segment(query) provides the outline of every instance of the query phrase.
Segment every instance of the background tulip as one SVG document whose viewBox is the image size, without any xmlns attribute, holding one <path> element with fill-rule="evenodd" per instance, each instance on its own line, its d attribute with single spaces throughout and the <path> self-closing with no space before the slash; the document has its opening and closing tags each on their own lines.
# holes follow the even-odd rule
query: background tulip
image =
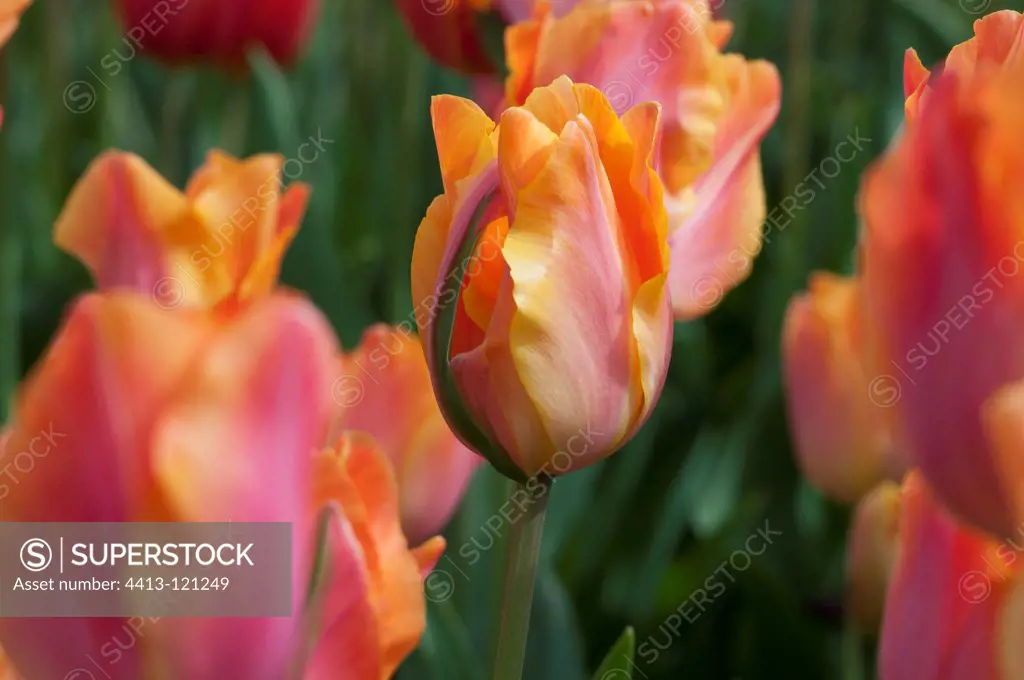
<svg viewBox="0 0 1024 680">
<path fill-rule="evenodd" d="M 336 380 L 334 394 L 339 407 L 335 428 L 363 431 L 372 435 L 394 466 L 398 484 L 403 529 L 412 544 L 417 544 L 440 531 L 453 514 L 480 459 L 464 446 L 448 428 L 435 399 L 423 350 L 418 338 L 402 329 L 379 324 L 367 329 L 354 352 L 344 354 L 341 360 L 341 377 Z"/>
<path fill-rule="evenodd" d="M 78 302 L 45 358 L 23 388 L 6 452 L 26 450 L 39 431 L 59 432 L 53 452 L 7 489 L 3 507 L 7 521 L 285 521 L 293 523 L 293 618 L 161 620 L 107 669 L 109 678 L 131 680 L 160 675 L 195 678 L 278 678 L 302 652 L 298 644 L 305 622 L 304 605 L 311 572 L 317 514 L 330 503 L 338 504 L 329 534 L 332 570 L 323 582 L 325 650 L 315 650 L 308 678 L 381 679 L 415 646 L 424 624 L 424 605 L 419 584 L 420 570 L 435 561 L 442 543 L 434 540 L 414 555 L 408 551 L 398 523 L 395 484 L 384 456 L 365 438 L 342 438 L 336 450 L 314 455 L 328 429 L 331 367 L 336 349 L 331 331 L 316 311 L 302 300 L 275 295 L 228 321 L 187 310 L 167 312 L 134 294 L 91 295 Z M 123 618 L 11 620 L 0 621 L 0 641 L 25 678 L 63 677 L 123 628 Z M 340 655 L 358 641 L 360 664 L 377 663 L 377 672 L 344 662 Z M 65 640 L 56 650 L 48 640 Z"/>
<path fill-rule="evenodd" d="M 481 75 L 493 74 L 497 68 L 487 53 L 481 15 L 490 9 L 489 0 L 396 0 L 396 5 L 410 31 L 423 49 L 434 59 L 445 66 L 468 74 Z"/>
<path fill-rule="evenodd" d="M 78 258 L 91 270 L 99 290 L 132 289 L 151 295 L 159 305 L 168 308 L 185 306 L 232 310 L 268 293 L 276 283 L 280 262 L 302 219 L 309 193 L 308 186 L 295 182 L 282 192 L 282 156 L 267 154 L 241 161 L 215 150 L 191 179 L 184 193 L 173 187 L 139 157 L 124 152 L 107 152 L 95 160 L 73 189 L 53 229 L 56 244 Z"/>
<path fill-rule="evenodd" d="M 435 97 L 431 113 L 446 192 L 433 201 L 417 233 L 412 264 L 413 299 L 441 409 L 457 433 L 513 478 L 531 475 L 548 466 L 550 475 L 578 469 L 610 455 L 630 438 L 653 408 L 665 378 L 672 333 L 666 278 L 668 258 L 661 184 L 650 165 L 659 113 L 656 104 L 640 105 L 619 118 L 598 90 L 560 78 L 549 87 L 537 89 L 522 106 L 505 110 L 497 127 L 473 102 L 450 96 Z M 451 416 L 463 403 L 473 421 L 469 424 Z M 474 249 L 459 269 L 458 252 L 465 242 Z M 459 404 L 453 403 L 446 390 L 453 378 Z M 466 282 L 460 296 L 448 278 Z M 450 334 L 441 319 L 454 317 L 454 326 Z"/>
<path fill-rule="evenodd" d="M 1024 203 L 1015 187 L 1024 177 L 1024 145 L 1018 114 L 1024 104 L 1024 69 L 981 68 L 967 81 L 951 73 L 938 79 L 919 115 L 892 151 L 869 173 L 863 183 L 862 210 L 866 225 L 863 250 L 866 322 L 876 330 L 882 354 L 900 388 L 896 407 L 911 463 L 918 466 L 940 499 L 959 515 L 997 536 L 1008 534 L 1016 520 L 1014 509 L 1021 507 L 1019 454 L 1002 457 L 987 431 L 983 411 L 1007 408 L 994 402 L 996 391 L 1024 377 L 1024 356 L 1016 339 L 1024 332 L 1024 276 L 1018 276 L 1024 257 Z"/>
<path fill-rule="evenodd" d="M 979 65 L 1024 65 L 1024 13 L 1004 9 L 974 21 L 974 37 L 953 47 L 941 67 L 943 71 L 956 74 L 961 77 L 970 77 Z M 930 72 L 922 63 L 916 51 L 911 48 L 906 51 L 904 67 L 904 90 L 906 98 L 906 112 L 908 120 L 916 119 L 923 98 L 928 95 Z"/>
<path fill-rule="evenodd" d="M 727 291 L 747 278 L 753 259 L 761 249 L 761 227 L 766 211 L 758 145 L 778 115 L 781 85 L 775 68 L 767 63 L 719 53 L 733 30 L 730 22 L 712 20 L 712 11 L 706 0 L 655 0 L 651 2 L 584 0 L 565 12 L 541 8 L 532 20 L 509 28 L 506 39 L 510 73 L 506 93 L 510 104 L 521 104 L 532 90 L 563 73 L 578 82 L 590 83 L 604 92 L 620 114 L 637 102 L 650 99 L 662 104 L 662 131 L 655 159 L 666 190 L 671 254 L 670 286 L 676 318 L 689 319 L 705 314 L 719 302 Z"/>
<path fill-rule="evenodd" d="M 864 630 L 872 633 L 877 631 L 881 622 L 886 594 L 898 554 L 898 532 L 900 513 L 900 487 L 897 483 L 887 480 L 880 483 L 861 500 L 855 509 L 848 536 L 846 568 L 847 588 L 846 605 L 849 617 Z"/>
<path fill-rule="evenodd" d="M 879 655 L 879 680 L 1017 680 L 1019 674 L 1003 674 L 1002 655 L 1020 660 L 1021 613 L 1016 573 L 1020 567 L 1000 556 L 1000 545 L 954 520 L 936 500 L 921 477 L 914 473 L 903 484 L 899 525 L 899 554 L 887 598 Z"/>
<path fill-rule="evenodd" d="M 20 16 L 28 7 L 33 0 L 0 0 L 0 48 L 9 39 L 16 29 L 19 23 Z"/>
<path fill-rule="evenodd" d="M 790 301 L 783 328 L 783 367 L 790 424 L 797 460 L 804 475 L 826 495 L 843 502 L 855 502 L 887 476 L 898 478 L 902 471 L 894 453 L 889 416 L 889 393 L 876 393 L 880 385 L 871 384 L 870 340 L 862 318 L 861 286 L 857 281 L 826 274 L 812 275 L 807 293 Z"/>
<path fill-rule="evenodd" d="M 295 61 L 306 40 L 318 12 L 319 0 L 114 0 L 128 40 L 133 41 L 144 53 L 173 62 L 210 60 L 233 66 L 244 63 L 247 49 L 262 44 L 279 64 L 287 65 Z"/>
</svg>

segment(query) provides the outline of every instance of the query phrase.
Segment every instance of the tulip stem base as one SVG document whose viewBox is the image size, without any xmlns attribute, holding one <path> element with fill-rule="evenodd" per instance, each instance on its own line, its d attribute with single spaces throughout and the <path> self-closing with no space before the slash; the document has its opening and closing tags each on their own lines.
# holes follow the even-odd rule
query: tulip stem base
<svg viewBox="0 0 1024 680">
<path fill-rule="evenodd" d="M 494 680 L 521 680 L 524 665 L 535 581 L 547 506 L 553 481 L 550 477 L 545 481 L 535 478 L 528 484 L 516 483 L 512 498 L 528 498 L 532 502 L 524 508 L 525 514 L 511 524 L 508 549 L 503 580 L 499 635 L 493 676 Z"/>
</svg>

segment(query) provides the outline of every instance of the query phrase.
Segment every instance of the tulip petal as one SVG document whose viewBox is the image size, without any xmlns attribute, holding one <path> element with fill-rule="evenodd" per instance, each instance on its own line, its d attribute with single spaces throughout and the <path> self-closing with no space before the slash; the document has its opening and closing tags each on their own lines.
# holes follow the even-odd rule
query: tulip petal
<svg viewBox="0 0 1024 680">
<path fill-rule="evenodd" d="M 324 611 L 327 616 L 323 632 L 303 675 L 303 680 L 361 680 L 385 678 L 380 653 L 380 627 L 372 605 L 370 569 L 365 561 L 361 545 L 351 524 L 344 513 L 334 513 L 328 535 L 330 579 L 325 596 Z"/>
<path fill-rule="evenodd" d="M 901 507 L 899 554 L 886 602 L 879 656 L 879 677 L 889 680 L 996 680 L 1001 677 L 996 670 L 996 632 L 1000 611 L 1008 589 L 1009 576 L 991 564 L 992 542 L 960 525 L 939 506 L 919 475 L 913 472 L 904 483 Z"/>
<path fill-rule="evenodd" d="M 631 317 L 632 300 L 627 288 L 614 199 L 597 154 L 591 131 L 571 121 L 561 134 L 559 145 L 545 168 L 519 197 L 519 206 L 503 250 L 513 284 L 516 313 L 513 318 L 508 343 L 521 382 L 540 414 L 545 430 L 557 447 L 564 447 L 570 438 L 578 435 L 581 421 L 603 428 L 593 443 L 594 451 L 609 454 L 626 434 L 638 405 L 631 363 L 635 351 L 631 325 L 621 321 Z M 536 471 L 544 461 L 530 460 L 531 450 L 510 452 L 525 472 Z M 556 386 L 549 381 L 552 375 L 564 376 L 570 382 Z M 577 228 L 582 224 L 590 227 L 588 238 L 580 238 Z"/>
<path fill-rule="evenodd" d="M 779 112 L 781 85 L 776 69 L 766 62 L 746 62 L 736 55 L 727 55 L 722 59 L 730 82 L 731 102 L 716 134 L 714 166 L 692 186 L 692 193 L 676 194 L 668 199 L 671 259 L 670 280 L 674 311 L 678 320 L 691 319 L 705 314 L 720 301 L 724 293 L 741 283 L 749 275 L 753 259 L 761 249 L 761 229 L 766 213 L 764 190 L 758 146 Z"/>
</svg>

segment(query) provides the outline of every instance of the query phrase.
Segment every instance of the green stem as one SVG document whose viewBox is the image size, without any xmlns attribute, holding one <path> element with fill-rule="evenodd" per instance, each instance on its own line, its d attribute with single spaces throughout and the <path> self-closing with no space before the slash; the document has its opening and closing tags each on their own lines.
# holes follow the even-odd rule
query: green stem
<svg viewBox="0 0 1024 680">
<path fill-rule="evenodd" d="M 500 630 L 494 668 L 494 680 L 521 680 L 525 657 L 536 574 L 547 505 L 551 490 L 550 478 L 541 489 L 528 490 L 526 484 L 516 482 L 514 495 L 522 492 L 535 501 L 522 517 L 511 526 L 503 583 Z"/>
</svg>

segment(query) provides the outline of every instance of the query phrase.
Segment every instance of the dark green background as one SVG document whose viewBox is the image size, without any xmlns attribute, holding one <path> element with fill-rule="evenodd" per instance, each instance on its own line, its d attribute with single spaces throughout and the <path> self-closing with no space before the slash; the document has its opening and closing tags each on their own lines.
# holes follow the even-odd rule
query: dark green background
<svg viewBox="0 0 1024 680">
<path fill-rule="evenodd" d="M 873 642 L 845 628 L 841 609 L 846 509 L 825 501 L 799 478 L 791 458 L 779 372 L 779 331 L 786 302 L 813 269 L 850 270 L 857 227 L 854 205 L 860 174 L 902 125 L 902 52 L 914 45 L 928 64 L 942 58 L 951 45 L 970 36 L 975 0 L 815 0 L 727 0 L 727 10 L 738 26 L 729 49 L 776 62 L 784 82 L 782 115 L 762 147 L 769 209 L 777 206 L 856 129 L 872 141 L 787 222 L 776 223 L 749 279 L 706 319 L 678 326 L 668 385 L 652 420 L 632 444 L 609 461 L 557 482 L 547 528 L 526 676 L 530 680 L 583 680 L 628 623 L 636 627 L 640 644 L 652 636 L 667 650 L 639 656 L 636 678 L 704 680 L 872 678 Z M 335 140 L 299 177 L 314 187 L 311 207 L 284 267 L 284 283 L 308 291 L 349 347 L 372 320 L 402 321 L 411 311 L 408 275 L 414 230 L 440 183 L 427 110 L 432 93 L 468 91 L 465 79 L 433 66 L 410 39 L 393 6 L 384 0 L 327 0 L 314 40 L 301 63 L 284 74 L 257 58 L 257 78 L 245 80 L 202 69 L 169 70 L 144 58 L 130 59 L 115 77 L 100 64 L 116 50 L 124 58 L 131 53 L 105 4 L 97 0 L 37 0 L 3 56 L 2 80 L 6 119 L 0 138 L 0 420 L 6 416 L 14 384 L 40 355 L 70 299 L 90 284 L 84 269 L 51 244 L 51 226 L 71 186 L 92 158 L 110 146 L 138 152 L 180 187 L 212 146 L 238 154 L 277 150 L 289 157 L 310 134 Z M 402 669 L 401 679 L 482 680 L 489 676 L 501 569 L 501 540 L 472 565 L 458 552 L 467 542 L 488 545 L 486 524 L 508 496 L 504 481 L 488 471 L 479 475 L 448 535 L 451 555 L 465 575 L 443 560 L 439 567 L 453 575 L 454 597 L 430 608 L 430 629 L 420 649 Z M 670 631 L 661 624 L 767 521 L 781 536 L 730 583 L 699 618 Z M 90 83 L 98 95 L 93 109 L 79 114 L 65 107 L 65 88 L 79 80 Z M 1021 4 L 992 2 L 989 11 Z"/>
</svg>

